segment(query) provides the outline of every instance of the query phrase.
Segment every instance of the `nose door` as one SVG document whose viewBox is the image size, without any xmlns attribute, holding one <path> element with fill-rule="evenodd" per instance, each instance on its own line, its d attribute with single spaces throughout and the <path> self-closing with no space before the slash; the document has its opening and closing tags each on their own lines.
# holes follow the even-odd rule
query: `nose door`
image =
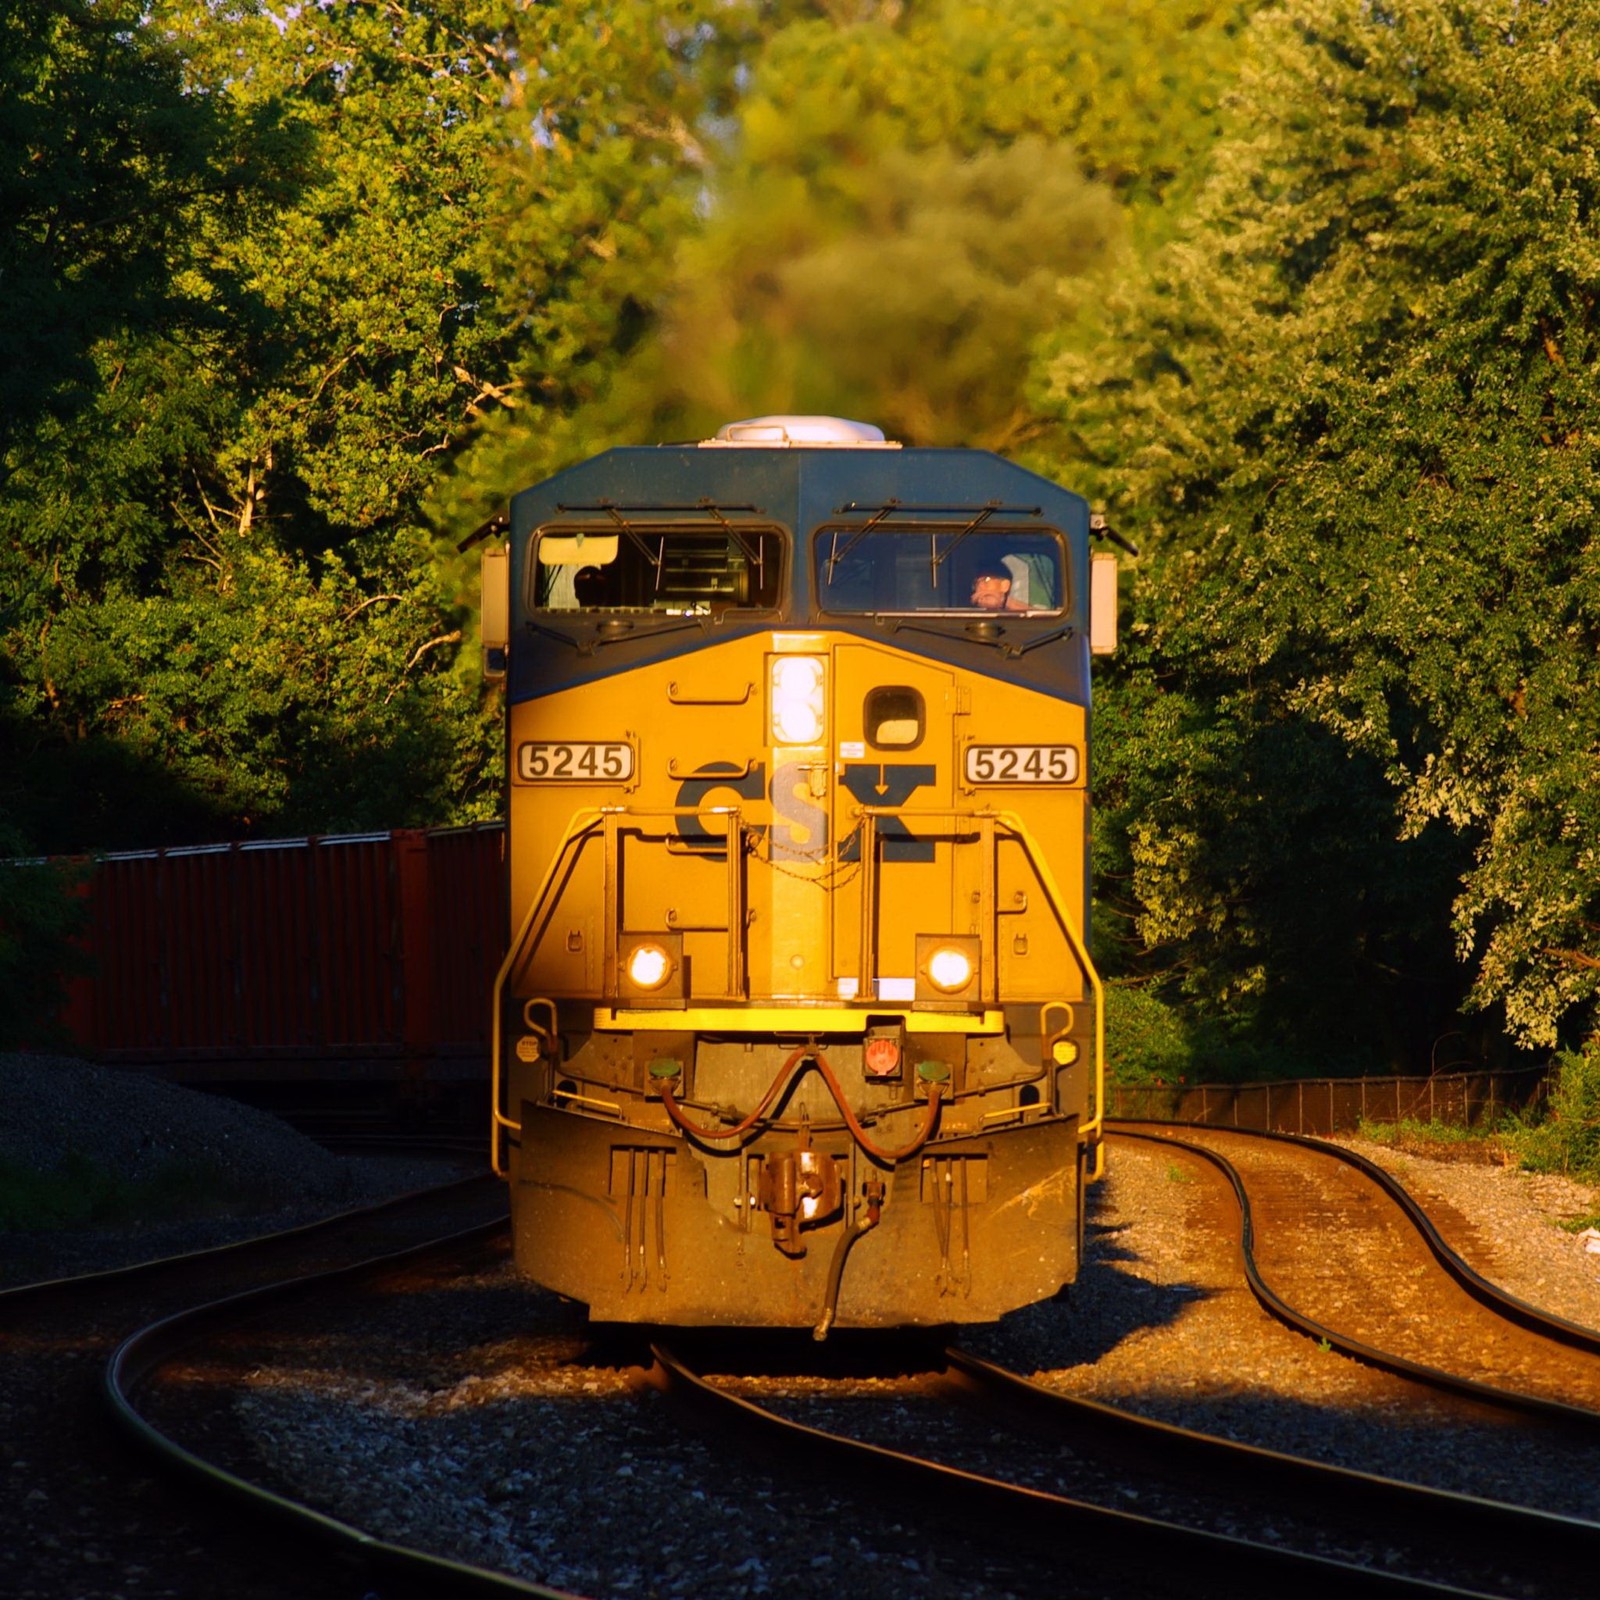
<svg viewBox="0 0 1600 1600">
<path fill-rule="evenodd" d="M 847 643 L 834 648 L 832 706 L 833 757 L 829 800 L 836 880 L 831 902 L 834 975 L 839 994 L 897 1002 L 912 999 L 916 934 L 967 932 L 950 820 L 959 715 L 957 682 L 951 670 L 872 645 Z M 895 813 L 863 818 L 863 808 Z"/>
</svg>

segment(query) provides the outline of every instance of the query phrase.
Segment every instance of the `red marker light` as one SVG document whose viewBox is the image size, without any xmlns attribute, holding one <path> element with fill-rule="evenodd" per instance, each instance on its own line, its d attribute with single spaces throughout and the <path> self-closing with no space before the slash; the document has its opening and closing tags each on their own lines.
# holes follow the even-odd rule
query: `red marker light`
<svg viewBox="0 0 1600 1600">
<path fill-rule="evenodd" d="M 870 1076 L 882 1077 L 891 1076 L 898 1072 L 900 1064 L 900 1046 L 896 1039 L 883 1036 L 867 1037 L 864 1054 L 866 1071 Z"/>
</svg>

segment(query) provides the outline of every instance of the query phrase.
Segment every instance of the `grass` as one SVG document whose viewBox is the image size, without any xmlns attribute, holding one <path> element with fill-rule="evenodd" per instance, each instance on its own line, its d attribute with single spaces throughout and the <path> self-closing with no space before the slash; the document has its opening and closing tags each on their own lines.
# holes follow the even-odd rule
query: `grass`
<svg viewBox="0 0 1600 1600">
<path fill-rule="evenodd" d="M 1416 1154 L 1427 1154 L 1446 1159 L 1462 1155 L 1518 1165 L 1529 1171 L 1561 1174 L 1580 1182 L 1600 1185 L 1600 1038 L 1579 1049 L 1557 1053 L 1545 1104 L 1531 1114 L 1507 1116 L 1495 1124 L 1466 1129 L 1437 1124 L 1399 1123 L 1392 1130 L 1376 1125 L 1361 1130 L 1369 1137 Z M 1600 1224 L 1590 1216 L 1579 1227 Z"/>
<path fill-rule="evenodd" d="M 1517 1132 L 1522 1165 L 1533 1171 L 1558 1172 L 1581 1181 L 1600 1184 L 1600 1040 L 1593 1040 L 1582 1050 L 1560 1052 L 1556 1057 L 1556 1069 L 1542 1118 Z"/>
<path fill-rule="evenodd" d="M 1362 1120 L 1358 1129 L 1360 1136 L 1372 1142 L 1409 1154 L 1440 1160 L 1453 1160 L 1488 1165 L 1516 1165 L 1519 1159 L 1515 1146 L 1515 1129 L 1505 1122 L 1484 1123 L 1470 1127 L 1436 1121 L 1403 1119 L 1389 1123 Z"/>
<path fill-rule="evenodd" d="M 129 1225 L 224 1213 L 242 1206 L 260 1204 L 266 1197 L 240 1184 L 234 1176 L 211 1163 L 170 1162 L 145 1180 L 134 1181 L 99 1166 L 83 1156 L 70 1152 L 53 1171 L 42 1173 L 17 1165 L 0 1162 L 0 1232 L 55 1231 L 79 1227 Z"/>
</svg>

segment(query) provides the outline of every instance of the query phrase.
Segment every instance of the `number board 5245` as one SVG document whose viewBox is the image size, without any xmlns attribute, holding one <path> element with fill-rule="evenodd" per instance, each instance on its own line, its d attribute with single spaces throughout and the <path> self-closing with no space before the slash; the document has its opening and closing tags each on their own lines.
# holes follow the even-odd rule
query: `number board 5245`
<svg viewBox="0 0 1600 1600">
<path fill-rule="evenodd" d="M 634 762 L 633 747 L 625 742 L 595 742 L 542 741 L 521 743 L 516 750 L 516 779 L 521 782 L 622 782 L 632 777 Z"/>
<path fill-rule="evenodd" d="M 1073 745 L 969 745 L 965 751 L 964 774 L 968 784 L 1070 784 L 1077 781 L 1079 774 L 1079 752 Z"/>
</svg>

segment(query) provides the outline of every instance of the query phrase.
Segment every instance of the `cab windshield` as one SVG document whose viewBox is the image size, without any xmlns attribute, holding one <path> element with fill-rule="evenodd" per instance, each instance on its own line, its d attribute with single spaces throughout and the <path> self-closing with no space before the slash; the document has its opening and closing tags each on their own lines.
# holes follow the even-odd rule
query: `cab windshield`
<svg viewBox="0 0 1600 1600">
<path fill-rule="evenodd" d="M 946 613 L 970 616 L 982 612 L 1043 615 L 1060 613 L 1065 603 L 1062 541 L 1057 533 L 1034 526 L 1026 529 L 951 521 L 915 526 L 825 526 L 815 537 L 816 584 L 820 607 L 827 612 L 886 615 Z"/>
<path fill-rule="evenodd" d="M 728 518 L 662 521 L 618 516 L 606 522 L 546 525 L 535 537 L 528 578 L 531 609 L 571 613 L 646 612 L 666 616 L 704 616 L 735 608 L 769 609 L 777 605 L 782 569 L 783 535 L 769 524 L 742 523 Z"/>
</svg>

